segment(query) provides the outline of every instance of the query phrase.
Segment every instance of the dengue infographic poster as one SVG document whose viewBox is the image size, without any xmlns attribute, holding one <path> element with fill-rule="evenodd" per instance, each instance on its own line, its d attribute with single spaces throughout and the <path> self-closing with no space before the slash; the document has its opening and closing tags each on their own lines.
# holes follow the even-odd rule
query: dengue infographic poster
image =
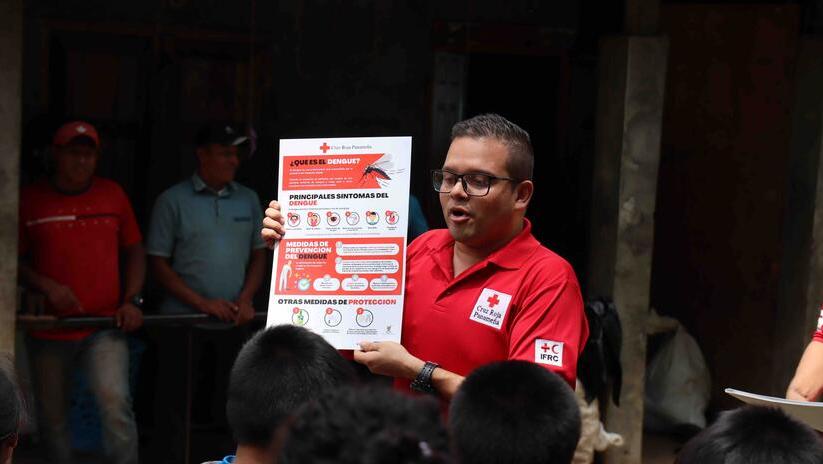
<svg viewBox="0 0 823 464">
<path fill-rule="evenodd" d="M 278 200 L 285 220 L 286 235 L 275 246 L 267 325 L 290 324 L 302 326 L 321 335 L 337 349 L 356 349 L 360 341 L 400 341 L 405 280 L 405 266 L 411 151 L 411 137 L 377 137 L 373 138 L 343 138 L 289 139 L 280 141 Z"/>
</svg>

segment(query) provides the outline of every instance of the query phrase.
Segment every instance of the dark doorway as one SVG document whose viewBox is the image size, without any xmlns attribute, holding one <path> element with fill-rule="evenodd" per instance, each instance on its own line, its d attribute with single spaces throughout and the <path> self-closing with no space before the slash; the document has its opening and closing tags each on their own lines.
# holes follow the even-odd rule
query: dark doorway
<svg viewBox="0 0 823 464">
<path fill-rule="evenodd" d="M 574 267 L 579 277 L 583 274 L 587 253 L 587 217 L 585 203 L 589 190 L 589 183 L 582 180 L 583 170 L 578 157 L 569 156 L 566 149 L 565 136 L 569 112 L 566 102 L 569 97 L 569 67 L 565 55 L 518 55 L 472 54 L 468 56 L 466 85 L 465 112 L 466 117 L 489 112 L 499 113 L 529 131 L 535 151 L 535 164 L 534 179 L 536 190 L 527 216 L 532 222 L 534 235 L 545 245 L 568 260 Z"/>
</svg>

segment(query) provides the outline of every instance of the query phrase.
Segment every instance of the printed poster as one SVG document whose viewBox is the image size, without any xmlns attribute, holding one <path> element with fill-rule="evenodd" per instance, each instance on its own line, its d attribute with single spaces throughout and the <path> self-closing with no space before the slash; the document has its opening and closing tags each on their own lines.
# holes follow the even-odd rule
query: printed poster
<svg viewBox="0 0 823 464">
<path fill-rule="evenodd" d="M 378 137 L 372 138 L 281 139 L 278 199 L 285 221 L 286 235 L 275 247 L 267 325 L 292 324 L 302 326 L 321 335 L 337 349 L 356 349 L 360 341 L 400 341 L 405 281 L 405 267 L 411 151 L 411 137 Z"/>
</svg>

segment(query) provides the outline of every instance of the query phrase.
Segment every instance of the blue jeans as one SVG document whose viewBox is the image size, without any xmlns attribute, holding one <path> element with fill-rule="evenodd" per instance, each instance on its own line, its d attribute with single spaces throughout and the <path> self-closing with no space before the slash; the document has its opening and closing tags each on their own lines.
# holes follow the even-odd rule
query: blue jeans
<svg viewBox="0 0 823 464">
<path fill-rule="evenodd" d="M 52 462 L 62 464 L 71 462 L 71 450 L 68 426 L 68 414 L 71 391 L 72 369 L 84 368 L 90 388 L 96 399 L 102 420 L 104 450 L 108 461 L 117 464 L 138 464 L 138 435 L 128 382 L 129 354 L 126 336 L 118 330 L 102 330 L 80 341 L 64 341 L 29 338 L 31 359 L 42 437 L 51 454 Z"/>
</svg>

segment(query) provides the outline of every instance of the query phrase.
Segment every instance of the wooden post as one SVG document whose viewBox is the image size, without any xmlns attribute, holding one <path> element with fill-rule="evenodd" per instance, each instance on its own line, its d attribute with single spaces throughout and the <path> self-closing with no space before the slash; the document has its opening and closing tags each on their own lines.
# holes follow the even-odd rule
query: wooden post
<svg viewBox="0 0 823 464">
<path fill-rule="evenodd" d="M 625 436 L 625 447 L 611 450 L 606 454 L 606 463 L 641 464 L 643 405 L 646 347 L 646 322 L 649 308 L 655 208 L 668 44 L 667 39 L 656 37 L 619 37 L 606 39 L 601 43 L 596 144 L 592 206 L 591 253 L 589 261 L 589 297 L 610 296 L 617 305 L 623 328 L 623 344 L 622 353 L 623 383 L 620 407 L 605 407 L 607 429 Z"/>
<path fill-rule="evenodd" d="M 15 315 L 17 307 L 17 263 L 19 175 L 21 124 L 22 38 L 22 27 L 23 7 L 22 0 L 0 0 L 0 84 L 0 125 L 4 134 L 0 137 L 0 351 L 13 353 L 15 332 Z"/>
</svg>

